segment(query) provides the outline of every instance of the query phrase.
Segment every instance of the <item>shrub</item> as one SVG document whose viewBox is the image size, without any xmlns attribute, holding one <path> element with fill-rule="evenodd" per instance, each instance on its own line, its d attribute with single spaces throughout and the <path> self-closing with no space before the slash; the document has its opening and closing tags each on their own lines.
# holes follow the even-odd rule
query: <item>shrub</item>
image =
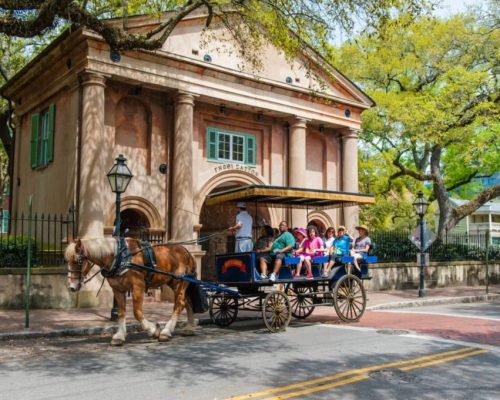
<svg viewBox="0 0 500 400">
<path fill-rule="evenodd" d="M 7 267 L 16 266 L 27 267 L 27 260 L 28 238 L 23 236 L 17 236 L 2 234 L 0 236 L 0 267 Z M 36 253 L 36 242 L 32 239 L 32 262 L 34 265 L 34 256 Z"/>
</svg>

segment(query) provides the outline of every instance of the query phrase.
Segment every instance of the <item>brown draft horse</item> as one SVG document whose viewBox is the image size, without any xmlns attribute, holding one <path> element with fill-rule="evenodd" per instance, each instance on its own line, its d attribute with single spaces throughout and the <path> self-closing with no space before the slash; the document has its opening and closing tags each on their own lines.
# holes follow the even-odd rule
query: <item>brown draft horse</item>
<svg viewBox="0 0 500 400">
<path fill-rule="evenodd" d="M 152 337 L 157 337 L 159 341 L 167 341 L 171 338 L 179 316 L 185 307 L 188 319 L 185 330 L 185 334 L 192 334 L 194 329 L 194 319 L 191 299 L 185 295 L 189 282 L 158 274 L 150 274 L 146 283 L 147 272 L 129 269 L 121 275 L 107 278 L 115 296 L 118 307 L 118 329 L 111 342 L 112 345 L 121 345 L 125 342 L 126 332 L 126 292 L 132 292 L 134 316 L 141 324 L 142 328 Z M 70 290 L 79 291 L 94 264 L 105 270 L 110 270 L 118 246 L 115 238 L 90 238 L 88 239 L 78 239 L 67 247 L 65 251 L 65 258 L 68 263 L 68 285 Z M 145 318 L 143 312 L 143 302 L 146 284 L 148 288 L 157 288 L 164 284 L 168 284 L 174 290 L 174 309 L 171 318 L 160 332 L 159 326 Z M 191 254 L 183 247 L 179 245 L 156 245 L 152 249 L 156 258 L 156 266 L 158 270 L 181 275 L 186 274 L 194 274 L 196 270 L 196 263 Z M 126 238 L 125 241 L 132 256 L 130 261 L 137 264 L 144 265 L 144 254 L 140 250 L 140 244 L 138 240 Z"/>
</svg>

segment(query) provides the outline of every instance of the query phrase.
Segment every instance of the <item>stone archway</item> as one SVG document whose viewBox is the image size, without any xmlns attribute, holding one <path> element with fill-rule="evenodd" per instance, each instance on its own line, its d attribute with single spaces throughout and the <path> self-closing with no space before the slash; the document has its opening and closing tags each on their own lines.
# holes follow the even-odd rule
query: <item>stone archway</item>
<svg viewBox="0 0 500 400">
<path fill-rule="evenodd" d="M 269 184 L 252 174 L 244 171 L 224 171 L 207 181 L 203 187 L 199 192 L 194 205 L 195 212 L 199 217 L 199 224 L 200 228 L 199 237 L 201 238 L 221 232 L 234 224 L 236 212 L 233 206 L 223 205 L 207 207 L 204 203 L 207 195 L 217 191 L 234 187 L 256 184 L 266 185 Z M 202 275 L 203 279 L 215 279 L 215 273 L 214 256 L 232 251 L 234 247 L 234 237 L 231 235 L 220 235 L 202 243 L 202 250 L 206 252 L 202 259 Z M 258 206 L 248 203 L 248 211 L 254 220 L 254 235 L 258 234 L 259 226 L 263 224 L 277 224 L 280 215 L 276 209 L 270 209 L 264 206 Z"/>
<path fill-rule="evenodd" d="M 120 216 L 121 214 L 122 223 L 121 230 L 129 229 L 127 235 L 145 240 L 156 242 L 163 242 L 165 230 L 159 213 L 155 206 L 147 200 L 136 196 L 127 196 L 122 199 Z M 106 226 L 105 229 L 105 234 L 112 234 L 115 216 L 115 206 L 113 203 L 108 209 L 105 219 Z"/>
<path fill-rule="evenodd" d="M 308 214 L 308 225 L 314 225 L 322 235 L 324 233 L 328 227 L 333 226 L 333 222 L 329 215 L 326 213 L 322 211 L 318 210 L 314 210 Z"/>
</svg>

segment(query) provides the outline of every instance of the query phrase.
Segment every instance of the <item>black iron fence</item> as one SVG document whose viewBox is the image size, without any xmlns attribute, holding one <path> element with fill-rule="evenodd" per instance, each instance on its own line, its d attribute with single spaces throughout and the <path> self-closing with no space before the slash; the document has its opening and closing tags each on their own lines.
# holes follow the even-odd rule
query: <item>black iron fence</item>
<svg viewBox="0 0 500 400">
<path fill-rule="evenodd" d="M 8 233 L 4 233 L 0 234 L 0 267 L 9 267 L 26 266 L 27 260 L 27 255 L 28 237 L 31 237 L 33 260 L 33 265 L 58 265 L 64 263 L 64 250 L 66 246 L 75 236 L 75 229 L 74 214 L 70 213 L 65 216 L 52 214 L 33 214 L 31 221 L 31 232 L 28 232 L 29 222 L 29 215 L 22 213 L 10 215 L 7 219 Z"/>
<path fill-rule="evenodd" d="M 448 234 L 442 239 L 438 239 L 428 248 L 429 257 L 430 261 L 485 260 L 486 256 L 493 261 L 500 260 L 500 246 L 491 244 L 491 238 L 487 232 L 470 234 L 464 233 L 458 233 Z M 417 253 L 417 248 L 409 239 L 411 231 L 375 231 L 370 234 L 371 239 L 375 243 L 374 254 L 378 256 L 380 262 L 409 262 L 416 261 Z"/>
</svg>

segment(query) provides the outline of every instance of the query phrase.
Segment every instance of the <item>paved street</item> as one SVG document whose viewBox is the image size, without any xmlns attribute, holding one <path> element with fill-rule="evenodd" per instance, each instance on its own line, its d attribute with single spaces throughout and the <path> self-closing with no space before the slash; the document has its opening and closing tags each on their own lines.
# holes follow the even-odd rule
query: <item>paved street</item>
<svg viewBox="0 0 500 400">
<path fill-rule="evenodd" d="M 427 307 L 400 310 L 396 312 L 378 311 L 368 312 L 359 324 L 344 325 L 332 320 L 321 323 L 294 321 L 285 333 L 269 334 L 259 320 L 236 323 L 229 330 L 203 326 L 194 337 L 177 336 L 170 343 L 160 344 L 140 333 L 130 334 L 128 343 L 122 348 L 109 347 L 109 336 L 0 341 L 0 385 L 4 398 L 27 399 L 129 399 L 158 397 L 164 399 L 285 399 L 289 398 L 310 399 L 366 399 L 413 398 L 436 399 L 497 399 L 500 392 L 500 385 L 495 378 L 500 358 L 500 347 L 491 345 L 488 340 L 477 340 L 473 343 L 458 342 L 422 334 L 406 325 L 396 329 L 388 322 L 394 315 L 401 321 L 422 321 L 423 325 L 439 314 L 454 314 L 457 333 L 483 321 L 495 322 L 496 332 L 491 335 L 499 337 L 500 312 L 498 303 L 434 306 L 428 308 L 429 314 L 419 314 L 427 311 Z M 474 314 L 488 316 L 491 320 L 471 318 Z"/>
</svg>

